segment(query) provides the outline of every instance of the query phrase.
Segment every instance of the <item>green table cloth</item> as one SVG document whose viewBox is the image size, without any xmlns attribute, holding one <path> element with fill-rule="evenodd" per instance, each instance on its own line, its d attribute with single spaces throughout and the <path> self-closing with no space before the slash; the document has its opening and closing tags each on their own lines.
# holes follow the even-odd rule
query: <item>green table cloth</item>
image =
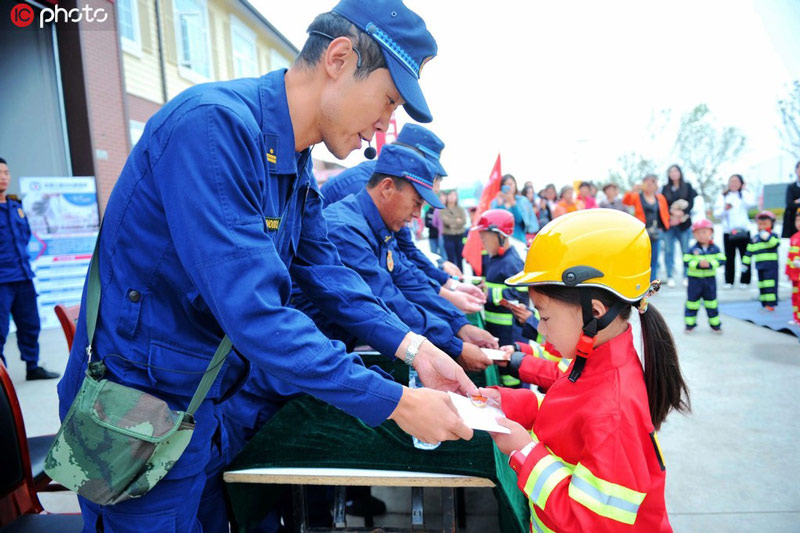
<svg viewBox="0 0 800 533">
<path fill-rule="evenodd" d="M 234 470 L 268 467 L 349 468 L 446 473 L 488 478 L 495 483 L 494 493 L 498 502 L 500 531 L 507 533 L 529 531 L 528 503 L 516 486 L 516 474 L 508 467 L 506 456 L 499 452 L 486 432 L 476 430 L 472 440 L 443 442 L 437 449 L 431 451 L 414 449 L 411 436 L 402 431 L 392 420 L 374 428 L 370 427 L 334 407 L 308 396 L 291 400 L 263 427 L 226 470 Z M 247 531 L 249 526 L 260 523 L 269 511 L 275 507 L 285 486 L 231 483 L 227 485 L 235 519 L 241 531 Z M 408 384 L 408 369 L 401 361 L 381 358 L 364 358 L 367 365 L 378 364 L 398 381 Z M 498 384 L 499 378 L 496 367 L 491 367 L 484 373 L 470 376 L 478 386 Z M 473 323 L 481 324 L 474 316 Z"/>
</svg>

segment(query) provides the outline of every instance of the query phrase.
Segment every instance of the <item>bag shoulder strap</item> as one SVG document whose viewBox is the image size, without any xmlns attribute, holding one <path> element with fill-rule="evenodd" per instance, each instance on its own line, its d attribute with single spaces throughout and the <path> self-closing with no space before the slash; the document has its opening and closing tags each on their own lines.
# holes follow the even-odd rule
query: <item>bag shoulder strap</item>
<svg viewBox="0 0 800 533">
<path fill-rule="evenodd" d="M 102 228 L 101 224 L 89 268 L 86 300 L 87 304 L 86 315 L 87 339 L 86 353 L 90 363 L 93 350 L 93 338 L 95 333 L 99 309 L 99 305 L 101 294 L 101 287 L 99 275 L 99 245 Z M 205 398 L 221 369 L 224 361 L 232 348 L 232 342 L 226 334 L 222 339 L 203 376 L 194 394 L 186 411 L 189 415 L 193 415 Z"/>
</svg>

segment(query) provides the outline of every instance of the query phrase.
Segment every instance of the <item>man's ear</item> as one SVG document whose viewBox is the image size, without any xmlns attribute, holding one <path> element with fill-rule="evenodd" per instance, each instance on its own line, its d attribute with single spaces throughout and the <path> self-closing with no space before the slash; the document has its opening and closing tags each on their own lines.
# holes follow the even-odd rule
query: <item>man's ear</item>
<svg viewBox="0 0 800 533">
<path fill-rule="evenodd" d="M 323 57 L 325 70 L 328 76 L 333 79 L 338 79 L 345 72 L 349 70 L 347 67 L 350 61 L 354 61 L 355 54 L 353 49 L 352 42 L 347 37 L 341 36 L 331 41 Z"/>
</svg>

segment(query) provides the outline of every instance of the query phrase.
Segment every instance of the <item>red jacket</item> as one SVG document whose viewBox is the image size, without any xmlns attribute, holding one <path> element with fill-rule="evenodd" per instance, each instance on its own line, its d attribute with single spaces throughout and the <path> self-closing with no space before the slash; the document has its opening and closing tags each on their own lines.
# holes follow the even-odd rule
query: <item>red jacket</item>
<svg viewBox="0 0 800 533">
<path fill-rule="evenodd" d="M 510 418 L 530 429 L 539 442 L 529 453 L 519 474 L 518 486 L 528 497 L 531 509 L 531 531 L 589 532 L 671 532 L 664 500 L 665 473 L 649 411 L 642 367 L 633 346 L 630 326 L 626 332 L 597 348 L 591 355 L 580 378 L 574 384 L 568 380 L 568 373 L 561 375 L 550 388 L 540 407 L 533 392 L 526 389 L 501 389 L 503 411 Z"/>
<path fill-rule="evenodd" d="M 788 276 L 792 281 L 796 281 L 800 280 L 800 268 L 794 266 L 793 263 L 794 259 L 800 258 L 800 230 L 791 237 L 789 250 L 786 264 L 785 271 Z"/>
</svg>

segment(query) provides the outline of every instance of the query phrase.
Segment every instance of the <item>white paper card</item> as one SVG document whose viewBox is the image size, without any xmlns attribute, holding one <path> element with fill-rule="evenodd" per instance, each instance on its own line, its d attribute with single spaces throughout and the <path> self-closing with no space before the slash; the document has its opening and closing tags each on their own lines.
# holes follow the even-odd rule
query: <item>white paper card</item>
<svg viewBox="0 0 800 533">
<path fill-rule="evenodd" d="M 481 407 L 475 406 L 468 397 L 458 395 L 452 392 L 448 392 L 453 403 L 457 410 L 459 415 L 467 426 L 473 429 L 488 431 L 499 433 L 510 433 L 509 429 L 502 426 L 497 423 L 496 418 L 505 417 L 504 413 L 498 408 L 488 405 Z"/>
<path fill-rule="evenodd" d="M 481 350 L 490 360 L 497 361 L 507 361 L 510 359 L 510 355 L 503 350 L 486 348 L 481 348 Z"/>
</svg>

